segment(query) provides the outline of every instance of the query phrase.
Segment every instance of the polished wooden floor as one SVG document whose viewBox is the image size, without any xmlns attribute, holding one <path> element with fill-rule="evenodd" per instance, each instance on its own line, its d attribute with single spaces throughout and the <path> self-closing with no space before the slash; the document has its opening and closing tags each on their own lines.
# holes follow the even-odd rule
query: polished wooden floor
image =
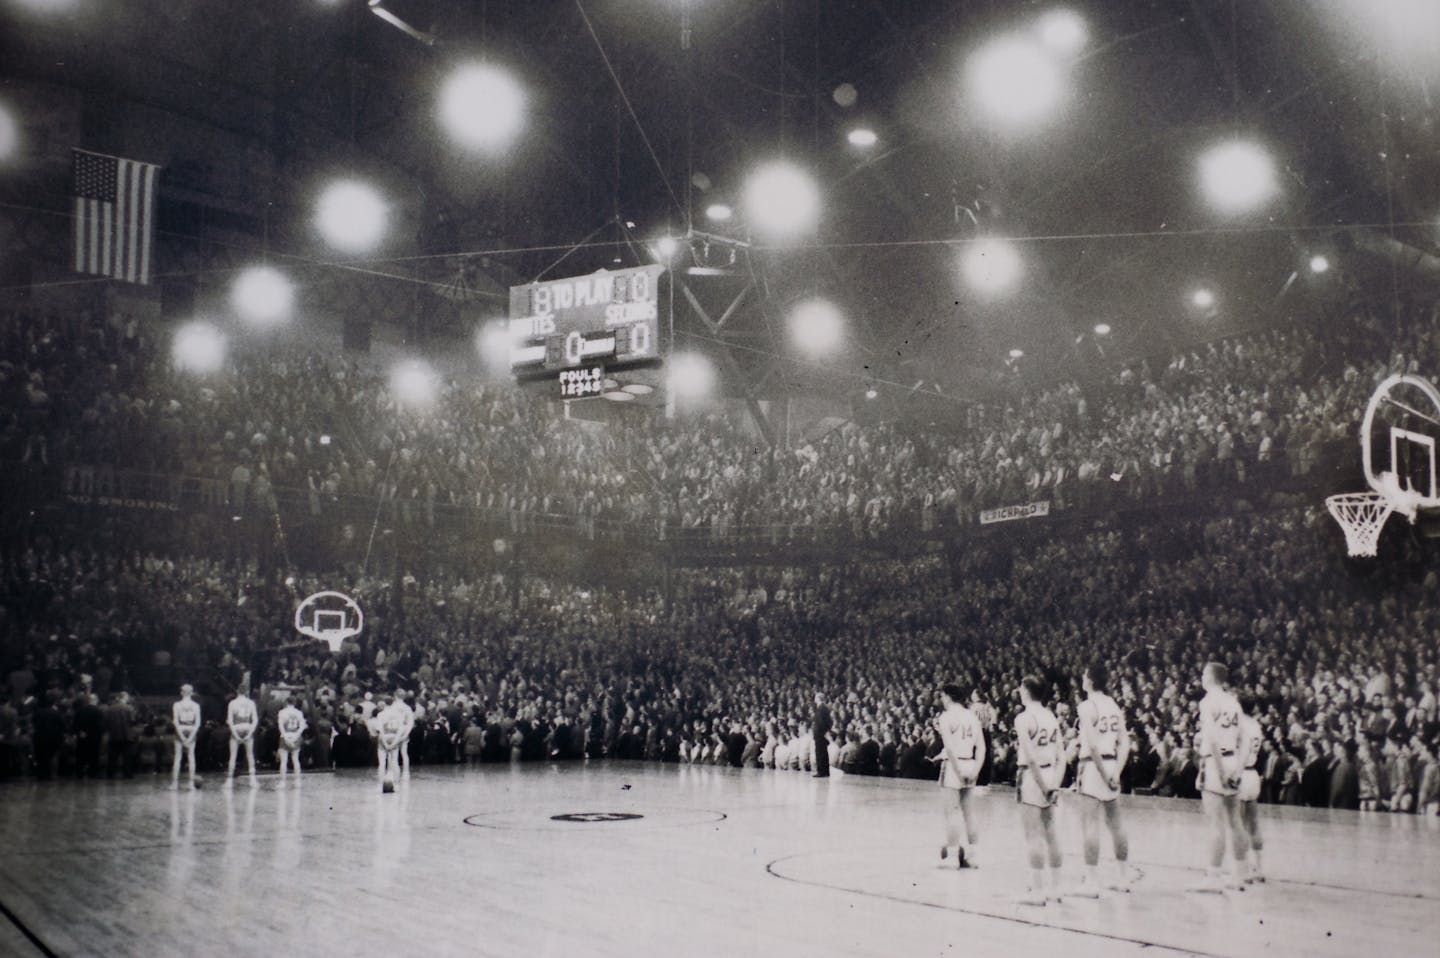
<svg viewBox="0 0 1440 958">
<path fill-rule="evenodd" d="M 967 873 L 939 867 L 936 852 L 942 836 L 938 787 L 924 783 L 752 771 L 616 764 L 419 769 L 394 795 L 382 795 L 371 773 L 308 774 L 300 788 L 263 776 L 259 788 L 222 789 L 212 776 L 202 792 L 168 792 L 153 781 L 0 785 L 0 955 L 315 955 L 335 953 L 528 956 L 1015 955 L 1108 956 L 1134 954 L 1349 956 L 1440 955 L 1440 819 L 1284 809 L 1266 810 L 1268 884 L 1217 897 L 1182 890 L 1199 875 L 1201 820 L 1193 802 L 1126 799 L 1133 858 L 1145 874 L 1133 893 L 1031 908 L 1011 903 L 1025 878 L 1017 807 L 1008 789 L 985 795 L 982 868 Z M 1072 797 L 1060 816 L 1068 867 L 1078 861 L 1079 834 Z M 625 820 L 554 820 L 571 812 L 643 815 Z"/>
</svg>

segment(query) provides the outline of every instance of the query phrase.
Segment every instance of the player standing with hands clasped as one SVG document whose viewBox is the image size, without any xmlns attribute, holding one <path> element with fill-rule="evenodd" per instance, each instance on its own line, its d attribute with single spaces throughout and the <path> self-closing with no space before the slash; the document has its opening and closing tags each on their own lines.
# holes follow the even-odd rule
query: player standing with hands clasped
<svg viewBox="0 0 1440 958">
<path fill-rule="evenodd" d="M 292 702 L 288 702 L 277 715 L 280 734 L 280 746 L 278 754 L 280 775 L 283 782 L 287 769 L 287 764 L 293 764 L 297 785 L 300 783 L 301 766 L 299 761 L 302 736 L 307 724 L 303 712 Z"/>
<path fill-rule="evenodd" d="M 1206 665 L 1202 673 L 1202 686 L 1206 693 L 1200 704 L 1200 786 L 1203 811 L 1212 831 L 1209 868 L 1203 881 L 1189 887 L 1189 891 L 1221 893 L 1227 885 L 1222 869 L 1228 831 L 1234 849 L 1235 873 L 1228 886 L 1242 889 L 1248 840 L 1240 820 L 1238 793 L 1242 778 L 1241 733 L 1241 709 L 1237 700 L 1227 689 L 1229 674 L 1226 666 L 1215 661 Z"/>
<path fill-rule="evenodd" d="M 1128 840 L 1119 814 L 1120 774 L 1128 759 L 1129 736 L 1122 710 L 1107 693 L 1109 674 L 1104 663 L 1097 661 L 1090 665 L 1082 676 L 1081 685 L 1087 697 L 1078 706 L 1079 750 L 1078 789 L 1081 799 L 1081 817 L 1086 871 L 1074 895 L 1087 898 L 1099 898 L 1098 866 L 1100 847 L 1100 823 L 1102 816 L 1111 836 L 1119 875 L 1109 888 L 1129 892 L 1133 877 L 1128 862 Z"/>
<path fill-rule="evenodd" d="M 940 851 L 941 860 L 947 859 L 952 845 L 956 850 L 958 868 L 977 868 L 978 827 L 972 797 L 985 756 L 983 729 L 977 716 L 964 703 L 964 689 L 953 684 L 942 687 L 941 694 L 944 710 L 933 720 L 943 743 L 941 784 L 943 789 L 946 830 L 946 840 Z M 966 844 L 961 844 L 956 816 L 957 810 L 963 819 L 966 835 Z"/>
<path fill-rule="evenodd" d="M 395 693 L 393 707 L 398 711 L 402 718 L 403 724 L 397 751 L 399 770 L 402 777 L 408 779 L 410 775 L 409 738 L 415 726 L 415 712 L 406 699 L 406 693 L 402 688 Z"/>
<path fill-rule="evenodd" d="M 1015 719 L 1019 763 L 1018 799 L 1020 803 L 1032 877 L 1026 893 L 1017 901 L 1021 904 L 1044 906 L 1048 897 L 1060 902 L 1060 870 L 1062 858 L 1055 830 L 1055 807 L 1064 770 L 1061 730 L 1054 715 L 1041 701 L 1044 687 L 1041 679 L 1032 675 L 1024 677 L 1018 691 L 1023 710 Z M 1047 895 L 1045 864 L 1050 866 L 1049 890 Z"/>
<path fill-rule="evenodd" d="M 254 732 L 258 722 L 257 710 L 254 702 L 248 695 L 247 688 L 243 684 L 227 708 L 227 724 L 230 730 L 228 767 L 226 787 L 233 786 L 238 751 L 243 745 L 248 761 L 248 783 L 253 787 L 257 784 L 254 748 Z"/>
<path fill-rule="evenodd" d="M 399 762 L 398 752 L 404 736 L 408 733 L 406 714 L 392 700 L 375 717 L 374 721 L 378 736 L 378 755 L 382 788 L 382 793 L 392 793 Z"/>
<path fill-rule="evenodd" d="M 172 773 L 171 789 L 177 788 L 183 758 L 189 762 L 191 788 L 198 788 L 195 759 L 196 738 L 201 725 L 201 711 L 199 703 L 193 700 L 194 687 L 187 683 L 180 688 L 181 698 L 172 705 L 172 717 L 176 738 L 176 745 Z"/>
<path fill-rule="evenodd" d="M 1258 811 L 1261 783 L 1258 767 L 1258 762 L 1263 736 L 1261 725 L 1250 713 L 1253 709 L 1254 703 L 1253 699 L 1241 702 L 1242 710 L 1240 716 L 1241 743 L 1240 752 L 1244 763 L 1238 792 L 1239 814 L 1248 839 L 1250 855 L 1248 859 L 1249 867 L 1243 879 L 1248 883 L 1261 883 L 1265 881 L 1262 868 L 1263 837 L 1260 832 Z"/>
</svg>

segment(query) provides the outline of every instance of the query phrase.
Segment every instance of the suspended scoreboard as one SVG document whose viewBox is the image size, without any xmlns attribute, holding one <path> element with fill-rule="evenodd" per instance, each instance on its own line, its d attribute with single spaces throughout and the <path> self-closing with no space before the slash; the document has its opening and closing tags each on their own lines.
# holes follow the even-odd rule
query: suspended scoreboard
<svg viewBox="0 0 1440 958">
<path fill-rule="evenodd" d="M 664 266 L 650 265 L 614 271 L 601 270 L 591 275 L 511 287 L 508 328 L 511 338 L 511 372 L 520 380 L 558 380 L 562 399 L 599 395 L 601 382 L 607 372 L 657 364 L 662 358 L 659 318 L 659 286 Z"/>
</svg>

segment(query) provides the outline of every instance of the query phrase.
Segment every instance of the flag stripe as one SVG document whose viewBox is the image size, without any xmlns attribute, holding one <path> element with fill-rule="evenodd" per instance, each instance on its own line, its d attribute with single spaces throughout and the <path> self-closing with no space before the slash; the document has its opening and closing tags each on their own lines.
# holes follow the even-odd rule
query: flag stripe
<svg viewBox="0 0 1440 958">
<path fill-rule="evenodd" d="M 132 282 L 138 282 L 139 276 L 138 217 L 132 216 L 127 220 L 128 231 L 127 262 L 125 280 Z M 130 187 L 126 192 L 131 210 L 141 209 L 140 176 L 131 175 Z"/>
<path fill-rule="evenodd" d="M 100 271 L 107 275 L 112 275 L 112 253 L 114 233 L 114 220 L 115 206 L 111 203 L 101 203 L 101 221 L 102 227 L 100 235 L 101 254 Z"/>
<path fill-rule="evenodd" d="M 115 242 L 117 254 L 109 274 L 116 279 L 129 280 L 126 265 L 131 255 L 133 243 L 128 239 L 129 223 L 126 215 L 127 209 L 134 209 L 130 201 L 127 172 L 130 162 L 122 160 L 119 165 L 120 172 L 116 194 L 116 235 Z"/>
<path fill-rule="evenodd" d="M 139 282 L 146 284 L 150 283 L 150 254 L 153 242 L 153 216 L 155 200 L 155 183 L 158 167 L 151 165 L 146 165 L 143 172 L 143 185 L 141 211 L 141 226 L 142 236 L 139 251 Z"/>
<path fill-rule="evenodd" d="M 89 258 L 87 262 L 87 272 L 99 273 L 99 209 L 101 205 L 100 201 L 92 198 L 89 202 Z"/>
</svg>

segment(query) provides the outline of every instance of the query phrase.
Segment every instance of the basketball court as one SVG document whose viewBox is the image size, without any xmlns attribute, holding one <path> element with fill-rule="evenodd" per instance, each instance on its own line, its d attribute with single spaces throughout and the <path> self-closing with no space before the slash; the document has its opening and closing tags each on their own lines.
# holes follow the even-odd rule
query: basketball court
<svg viewBox="0 0 1440 958">
<path fill-rule="evenodd" d="M 1240 892 L 1200 896 L 1183 889 L 1201 873 L 1203 831 L 1196 802 L 1126 798 L 1133 860 L 1144 874 L 1133 892 L 1032 908 L 1011 903 L 1026 881 L 1019 818 L 1011 789 L 995 788 L 984 795 L 981 869 L 962 872 L 938 863 L 941 823 L 939 787 L 932 783 L 837 776 L 823 782 L 803 773 L 611 763 L 420 768 L 393 795 L 382 796 L 373 772 L 309 773 L 299 789 L 272 776 L 227 791 L 213 775 L 202 791 L 168 792 L 157 779 L 96 783 L 26 783 L 0 788 L 0 953 L 19 955 L 311 954 L 361 951 L 434 955 L 858 955 L 1057 954 L 1072 958 L 1134 954 L 1349 956 L 1440 954 L 1440 818 L 1262 806 L 1269 882 Z M 1079 831 L 1074 798 L 1065 794 L 1060 821 L 1068 878 L 1079 878 Z"/>
</svg>

